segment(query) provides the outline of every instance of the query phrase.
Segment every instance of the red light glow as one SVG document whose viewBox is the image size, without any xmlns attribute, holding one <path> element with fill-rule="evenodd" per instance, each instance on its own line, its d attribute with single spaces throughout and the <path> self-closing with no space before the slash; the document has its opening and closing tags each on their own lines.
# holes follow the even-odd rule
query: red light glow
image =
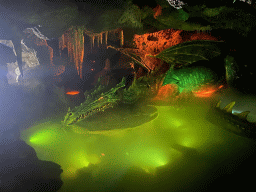
<svg viewBox="0 0 256 192">
<path fill-rule="evenodd" d="M 69 95 L 76 95 L 80 93 L 79 91 L 70 91 L 65 94 Z"/>
</svg>

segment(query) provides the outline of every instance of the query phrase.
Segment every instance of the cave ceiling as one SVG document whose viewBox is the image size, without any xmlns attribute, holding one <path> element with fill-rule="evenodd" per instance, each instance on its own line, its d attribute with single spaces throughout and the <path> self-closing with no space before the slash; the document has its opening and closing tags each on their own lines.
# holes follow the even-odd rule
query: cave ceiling
<svg viewBox="0 0 256 192">
<path fill-rule="evenodd" d="M 231 29 L 236 31 L 245 36 L 249 33 L 254 26 L 256 14 L 253 1 L 249 4 L 248 2 L 228 0 L 218 0 L 214 1 L 196 0 L 191 1 L 183 0 L 184 4 L 181 9 L 175 8 L 168 3 L 172 0 L 158 0 L 145 2 L 137 0 L 86 0 L 82 1 L 76 0 L 61 0 L 57 1 L 49 0 L 26 0 L 26 1 L 12 0 L 2 1 L 0 5 L 1 13 L 0 15 L 3 19 L 7 14 L 10 19 L 29 24 L 43 26 L 42 33 L 49 38 L 60 37 L 66 30 L 72 26 L 82 26 L 90 33 L 99 33 L 114 30 L 120 28 L 128 30 L 135 34 L 142 34 L 171 28 L 176 29 L 190 31 L 200 30 L 201 31 L 217 29 Z"/>
</svg>

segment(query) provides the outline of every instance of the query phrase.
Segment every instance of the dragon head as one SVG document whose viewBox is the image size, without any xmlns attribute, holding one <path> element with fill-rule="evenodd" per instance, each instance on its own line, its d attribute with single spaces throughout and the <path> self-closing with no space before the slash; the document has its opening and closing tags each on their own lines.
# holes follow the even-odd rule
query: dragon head
<svg viewBox="0 0 256 192">
<path fill-rule="evenodd" d="M 125 78 L 123 78 L 121 82 L 114 87 L 109 90 L 106 90 L 107 87 L 104 87 L 100 85 L 95 88 L 93 92 L 86 92 L 84 93 L 86 100 L 78 106 L 72 109 L 72 110 L 69 108 L 67 113 L 64 118 L 65 119 L 61 122 L 65 125 L 69 125 L 75 123 L 76 123 L 89 117 L 97 113 L 105 110 L 108 108 L 113 107 L 121 101 L 121 97 L 119 93 L 118 95 L 118 90 L 123 87 L 125 87 Z"/>
</svg>

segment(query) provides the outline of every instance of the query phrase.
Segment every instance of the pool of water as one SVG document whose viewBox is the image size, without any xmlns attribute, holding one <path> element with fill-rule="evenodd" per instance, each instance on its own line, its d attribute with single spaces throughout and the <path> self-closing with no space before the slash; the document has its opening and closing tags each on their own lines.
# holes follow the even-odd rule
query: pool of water
<svg viewBox="0 0 256 192">
<path fill-rule="evenodd" d="M 217 126 L 206 120 L 211 103 L 216 100 L 205 98 L 193 98 L 189 100 L 176 106 L 166 105 L 141 106 L 138 110 L 131 110 L 124 107 L 114 108 L 99 114 L 92 118 L 79 124 L 66 127 L 61 124 L 63 116 L 49 121 L 42 121 L 22 132 L 22 139 L 36 150 L 39 159 L 56 162 L 61 165 L 63 172 L 61 176 L 64 183 L 59 192 L 106 191 L 151 191 L 155 192 L 164 191 L 198 191 L 221 190 L 228 185 L 229 191 L 240 188 L 246 190 L 253 185 L 255 168 L 255 160 L 254 156 L 256 146 L 254 141 L 231 133 L 222 128 Z M 225 126 L 226 122 L 220 119 L 221 123 Z M 219 119 L 218 115 L 214 118 Z"/>
</svg>

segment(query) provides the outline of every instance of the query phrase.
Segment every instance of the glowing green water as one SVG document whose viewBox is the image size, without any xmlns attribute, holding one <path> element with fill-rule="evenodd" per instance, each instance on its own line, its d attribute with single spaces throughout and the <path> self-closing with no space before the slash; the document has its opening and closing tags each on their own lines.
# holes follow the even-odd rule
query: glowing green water
<svg viewBox="0 0 256 192">
<path fill-rule="evenodd" d="M 63 170 L 62 179 L 65 182 L 60 191 L 62 192 L 77 191 L 159 191 L 169 190 L 174 191 L 186 190 L 190 191 L 190 188 L 199 182 L 205 181 L 210 171 L 215 171 L 215 167 L 225 161 L 230 164 L 245 153 L 254 145 L 252 141 L 235 135 L 225 131 L 206 121 L 204 118 L 208 109 L 208 101 L 195 99 L 190 101 L 191 104 L 186 104 L 180 109 L 169 106 L 156 106 L 158 115 L 154 120 L 145 123 L 136 127 L 105 131 L 85 131 L 86 126 L 86 122 L 82 125 L 85 127 L 73 126 L 72 129 L 64 132 L 59 120 L 43 123 L 30 128 L 23 132 L 22 138 L 30 145 L 36 149 L 39 159 L 53 161 L 61 165 Z M 103 114 L 90 122 L 90 126 L 105 126 L 107 117 Z M 121 121 L 117 116 L 111 115 L 114 120 Z M 116 111 L 117 115 L 123 111 Z"/>
</svg>

